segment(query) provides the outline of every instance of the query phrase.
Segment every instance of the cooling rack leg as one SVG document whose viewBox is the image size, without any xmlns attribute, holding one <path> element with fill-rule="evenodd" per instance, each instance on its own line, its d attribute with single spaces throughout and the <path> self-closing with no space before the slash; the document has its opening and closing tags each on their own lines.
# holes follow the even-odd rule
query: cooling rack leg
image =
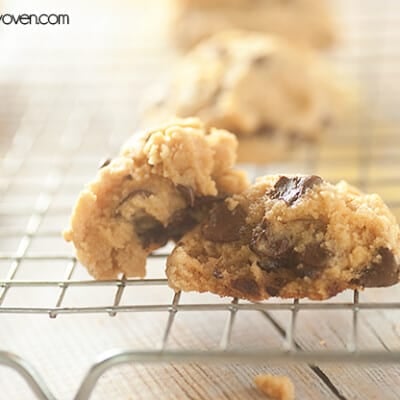
<svg viewBox="0 0 400 400">
<path fill-rule="evenodd" d="M 90 368 L 83 381 L 74 399 L 75 400 L 87 400 L 89 399 L 96 384 L 101 375 L 106 371 L 114 366 L 130 361 L 131 359 L 128 355 L 118 352 L 109 352 Z"/>
<path fill-rule="evenodd" d="M 0 366 L 8 367 L 16 371 L 26 382 L 32 391 L 38 399 L 43 400 L 56 400 L 55 396 L 50 391 L 47 386 L 31 365 L 27 362 L 18 356 L 8 352 L 4 352 L 0 351 Z"/>
<path fill-rule="evenodd" d="M 234 306 L 238 304 L 238 298 L 234 298 L 232 302 L 233 307 L 230 309 L 230 313 L 226 323 L 222 337 L 220 343 L 220 347 L 221 349 L 226 350 L 230 344 L 233 326 L 235 319 L 237 311 L 237 310 Z"/>
<path fill-rule="evenodd" d="M 352 336 L 351 341 L 349 345 L 349 350 L 354 352 L 358 350 L 358 314 L 359 310 L 358 306 L 359 302 L 359 294 L 357 290 L 355 290 L 353 296 L 353 305 L 352 309 L 353 313 L 352 318 Z"/>
</svg>

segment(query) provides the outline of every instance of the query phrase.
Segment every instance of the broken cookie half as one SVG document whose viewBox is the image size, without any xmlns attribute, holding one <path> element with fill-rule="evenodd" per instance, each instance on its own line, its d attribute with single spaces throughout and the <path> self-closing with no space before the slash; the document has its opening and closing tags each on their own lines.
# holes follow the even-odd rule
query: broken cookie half
<svg viewBox="0 0 400 400">
<path fill-rule="evenodd" d="M 182 237 L 167 262 L 167 274 L 170 286 L 176 290 L 205 292 L 209 291 L 224 296 L 231 296 L 257 301 L 272 297 L 326 299 L 346 289 L 361 289 L 365 287 L 379 287 L 395 285 L 400 279 L 400 238 L 399 227 L 394 217 L 378 195 L 364 195 L 343 181 L 334 186 L 317 176 L 267 176 L 259 179 L 256 183 L 241 194 L 234 195 L 214 204 L 208 215 L 198 227 Z"/>
<path fill-rule="evenodd" d="M 78 258 L 93 276 L 99 279 L 116 278 L 121 272 L 127 276 L 144 277 L 146 258 L 150 252 L 166 244 L 169 239 L 179 240 L 182 235 L 199 223 L 213 204 L 229 195 L 242 192 L 248 185 L 247 180 L 242 172 L 232 169 L 236 159 L 237 139 L 227 131 L 214 129 L 206 129 L 198 119 L 189 118 L 174 120 L 155 129 L 133 137 L 122 149 L 120 155 L 100 169 L 96 177 L 80 194 L 71 217 L 70 226 L 64 233 L 65 240 L 74 242 Z"/>
</svg>

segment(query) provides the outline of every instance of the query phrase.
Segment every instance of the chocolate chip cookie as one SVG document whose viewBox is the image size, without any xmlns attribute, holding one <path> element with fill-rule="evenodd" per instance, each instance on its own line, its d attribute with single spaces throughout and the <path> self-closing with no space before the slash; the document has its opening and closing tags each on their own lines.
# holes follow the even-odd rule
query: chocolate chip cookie
<svg viewBox="0 0 400 400">
<path fill-rule="evenodd" d="M 240 161 L 259 162 L 268 162 L 286 155 L 287 151 L 302 144 L 317 140 L 338 118 L 342 114 L 343 86 L 330 70 L 313 52 L 295 47 L 282 39 L 260 33 L 252 33 L 240 31 L 232 31 L 219 34 L 201 43 L 185 56 L 162 100 L 148 109 L 143 118 L 146 125 L 154 121 L 163 120 L 171 115 L 183 117 L 196 116 L 202 119 L 207 125 L 227 129 L 236 134 L 239 140 L 239 148 L 238 157 Z"/>
<path fill-rule="evenodd" d="M 208 129 L 197 119 L 177 119 L 155 129 L 133 137 L 123 148 L 119 156 L 103 165 L 96 177 L 81 193 L 73 211 L 69 229 L 64 233 L 65 239 L 74 243 L 79 259 L 94 277 L 101 279 L 115 278 L 120 272 L 128 276 L 144 277 L 146 257 L 152 251 L 164 245 L 170 239 L 179 240 L 182 235 L 202 220 L 207 211 L 215 201 L 220 201 L 229 194 L 239 193 L 247 187 L 247 181 L 243 173 L 232 168 L 235 162 L 237 142 L 234 136 L 226 131 L 214 129 Z"/>
<path fill-rule="evenodd" d="M 205 220 L 192 231 L 182 237 L 167 262 L 167 273 L 170 285 L 175 290 L 211 292 L 224 296 L 232 296 L 256 301 L 275 296 L 286 298 L 308 298 L 318 300 L 329 298 L 346 289 L 361 289 L 367 287 L 381 287 L 395 285 L 400 279 L 400 238 L 399 227 L 394 217 L 379 196 L 375 194 L 363 194 L 343 181 L 333 185 L 316 176 L 268 176 L 258 180 L 254 185 L 240 194 L 229 197 L 214 204 Z"/>
<path fill-rule="evenodd" d="M 295 43 L 320 48 L 331 47 L 337 40 L 336 28 L 333 16 L 326 0 L 233 0 L 175 0 L 175 16 L 171 25 L 174 40 L 181 48 L 190 48 L 201 40 L 221 31 L 229 29 L 239 29 L 277 34 Z"/>
</svg>

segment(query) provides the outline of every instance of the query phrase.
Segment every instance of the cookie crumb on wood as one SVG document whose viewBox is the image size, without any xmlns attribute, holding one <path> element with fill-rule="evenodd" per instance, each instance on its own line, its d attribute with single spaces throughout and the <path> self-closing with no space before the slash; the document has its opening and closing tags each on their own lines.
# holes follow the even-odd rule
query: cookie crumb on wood
<svg viewBox="0 0 400 400">
<path fill-rule="evenodd" d="M 295 393 L 294 386 L 292 382 L 289 377 L 285 376 L 275 376 L 267 374 L 261 374 L 263 375 L 258 375 L 254 378 L 254 382 L 259 390 L 266 395 L 272 400 L 295 400 Z"/>
</svg>

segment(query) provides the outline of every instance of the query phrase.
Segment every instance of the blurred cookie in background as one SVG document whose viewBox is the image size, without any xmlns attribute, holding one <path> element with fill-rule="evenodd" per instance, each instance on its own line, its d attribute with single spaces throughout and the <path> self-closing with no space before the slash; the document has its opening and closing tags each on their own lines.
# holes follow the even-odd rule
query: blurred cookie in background
<svg viewBox="0 0 400 400">
<path fill-rule="evenodd" d="M 304 143 L 315 141 L 339 119 L 343 109 L 345 93 L 340 80 L 318 56 L 314 51 L 301 47 L 293 46 L 283 39 L 271 35 L 241 31 L 226 31 L 218 34 L 200 43 L 185 56 L 175 72 L 175 75 L 164 96 L 154 105 L 148 108 L 144 114 L 143 119 L 147 124 L 161 121 L 172 116 L 186 117 L 191 116 L 198 116 L 209 126 L 227 129 L 236 134 L 239 140 L 239 160 L 247 162 L 267 162 L 282 158 L 290 149 Z"/>
<path fill-rule="evenodd" d="M 232 29 L 239 29 L 278 34 L 294 42 L 318 48 L 327 48 L 333 45 L 337 40 L 337 35 L 334 17 L 327 1 L 323 0 L 229 0 L 173 0 L 174 15 L 171 27 L 174 40 L 179 47 L 186 49 L 190 48 L 201 40 L 223 30 Z"/>
</svg>

